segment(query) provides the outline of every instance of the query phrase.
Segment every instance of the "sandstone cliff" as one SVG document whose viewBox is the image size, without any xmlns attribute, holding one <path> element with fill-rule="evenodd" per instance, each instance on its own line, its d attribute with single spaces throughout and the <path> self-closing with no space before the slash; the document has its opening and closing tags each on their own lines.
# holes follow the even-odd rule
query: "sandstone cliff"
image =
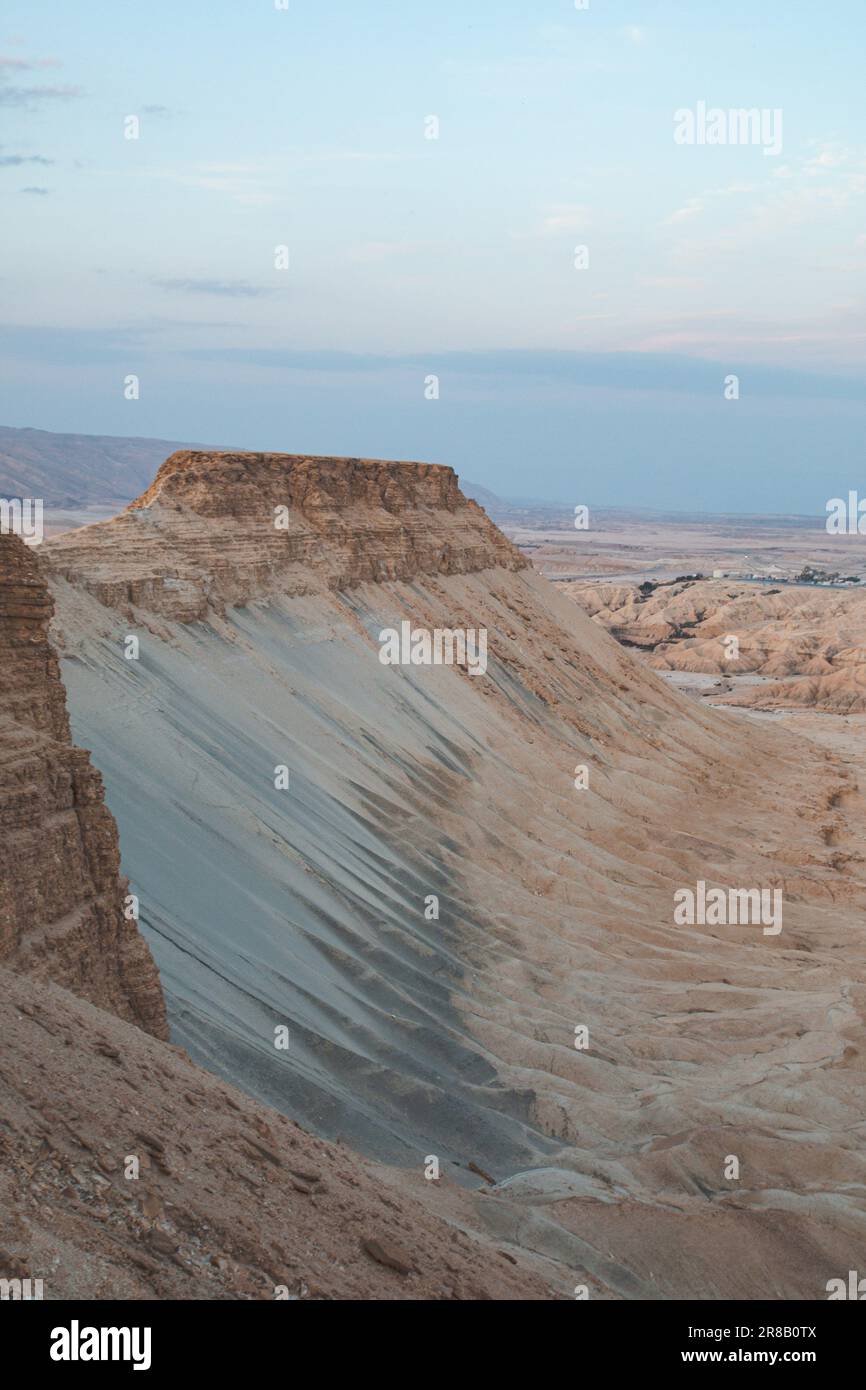
<svg viewBox="0 0 866 1390">
<path fill-rule="evenodd" d="M 85 751 L 72 745 L 59 664 L 47 636 L 53 605 L 36 557 L 16 535 L 0 535 L 0 963 L 43 979 L 53 979 L 78 994 L 161 1037 L 168 1037 L 165 1008 L 156 967 L 135 923 L 125 919 L 123 908 L 125 886 L 119 875 L 119 849 L 115 821 L 104 804 L 102 780 Z"/>
<path fill-rule="evenodd" d="M 446 466 L 348 458 L 328 458 L 273 454 L 178 451 L 163 463 L 152 486 L 117 518 L 55 539 L 49 552 L 53 574 L 86 589 L 106 605 L 123 610 L 139 608 L 181 621 L 193 621 L 274 591 L 295 596 L 326 590 L 346 590 L 368 581 L 409 581 L 418 576 L 469 574 L 498 566 L 516 572 L 528 563 L 474 502 L 462 495 L 454 471 Z"/>
</svg>

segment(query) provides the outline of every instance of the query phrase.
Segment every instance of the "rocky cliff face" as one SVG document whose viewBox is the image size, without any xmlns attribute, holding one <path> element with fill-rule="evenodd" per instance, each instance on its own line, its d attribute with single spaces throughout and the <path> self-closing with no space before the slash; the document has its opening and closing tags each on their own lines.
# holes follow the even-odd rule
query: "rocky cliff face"
<svg viewBox="0 0 866 1390">
<path fill-rule="evenodd" d="M 16 535 L 0 535 L 0 963 L 43 979 L 50 979 L 160 1037 L 168 1037 L 165 1010 L 159 979 L 150 952 L 133 921 L 126 921 L 123 909 L 125 886 L 119 875 L 119 850 L 116 823 L 104 804 L 102 780 L 85 751 L 72 745 L 59 664 L 47 636 L 53 605 L 36 557 Z"/>
<path fill-rule="evenodd" d="M 480 507 L 461 493 L 454 470 L 444 466 L 374 460 L 269 454 L 178 451 L 163 463 L 152 486 L 118 518 L 56 540 L 51 547 L 52 572 L 91 592 L 101 603 L 123 610 L 139 608 L 181 621 L 193 621 L 275 591 L 296 596 L 327 590 L 346 590 L 368 581 L 411 580 L 418 576 L 469 574 L 495 567 L 516 571 L 527 565 L 519 551 L 499 532 Z M 123 550 L 123 580 L 118 579 L 118 551 Z"/>
</svg>

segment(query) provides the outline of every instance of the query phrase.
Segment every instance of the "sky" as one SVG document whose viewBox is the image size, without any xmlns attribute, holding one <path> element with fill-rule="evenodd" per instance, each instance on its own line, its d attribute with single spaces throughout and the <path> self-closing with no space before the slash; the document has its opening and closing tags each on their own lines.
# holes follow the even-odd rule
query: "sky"
<svg viewBox="0 0 866 1390">
<path fill-rule="evenodd" d="M 602 505 L 825 515 L 826 499 L 865 487 L 866 357 L 866 111 L 862 80 L 866 9 L 861 0 L 711 3 L 707 0 L 524 0 L 287 0 L 148 0 L 148 4 L 5 0 L 0 25 L 0 423 L 63 431 L 147 436 L 291 452 L 419 459 L 443 463 L 500 494 Z M 703 110 L 764 112 L 756 143 L 704 140 Z"/>
</svg>

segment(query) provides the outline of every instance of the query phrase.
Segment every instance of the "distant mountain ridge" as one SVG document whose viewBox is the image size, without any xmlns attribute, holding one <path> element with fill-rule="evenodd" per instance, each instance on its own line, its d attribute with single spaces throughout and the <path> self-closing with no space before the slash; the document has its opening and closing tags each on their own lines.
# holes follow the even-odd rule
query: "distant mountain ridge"
<svg viewBox="0 0 866 1390">
<path fill-rule="evenodd" d="M 130 501 L 149 486 L 158 467 L 169 454 L 190 444 L 156 439 L 59 433 L 36 429 L 0 426 L 0 496 L 41 498 L 48 507 L 70 507 Z"/>
</svg>

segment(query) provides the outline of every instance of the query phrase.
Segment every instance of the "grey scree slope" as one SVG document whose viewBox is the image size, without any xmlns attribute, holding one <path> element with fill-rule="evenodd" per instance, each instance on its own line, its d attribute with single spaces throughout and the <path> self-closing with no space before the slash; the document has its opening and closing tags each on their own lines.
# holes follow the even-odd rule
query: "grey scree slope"
<svg viewBox="0 0 866 1390">
<path fill-rule="evenodd" d="M 471 1157 L 510 1173 L 560 1148 L 530 1124 L 531 1093 L 503 1085 L 455 1003 L 476 964 L 483 964 L 486 915 L 443 861 L 461 850 L 437 824 L 489 752 L 483 745 L 483 703 L 464 687 L 468 677 L 444 668 L 383 668 L 377 648 L 313 599 L 275 600 L 231 611 L 225 624 L 173 626 L 171 645 L 142 633 L 140 660 L 123 660 L 122 621 L 114 638 L 63 662 L 75 738 L 91 749 L 119 825 L 124 869 L 141 901 L 141 924 L 161 971 L 174 1038 L 203 1064 L 324 1135 L 341 1137 L 378 1158 L 417 1164 L 430 1151 L 464 1165 Z M 407 614 L 418 586 L 370 585 L 335 596 L 335 604 L 351 608 L 373 637 L 395 616 L 372 611 L 375 602 Z M 493 663 L 487 677 L 535 718 L 544 706 Z M 274 1048 L 274 1028 L 285 1023 L 291 1032 L 288 1051 Z M 424 920 L 426 895 L 440 896 L 440 920 Z M 275 765 L 290 768 L 290 790 L 274 789 Z M 471 579 L 445 581 L 464 591 Z"/>
</svg>

